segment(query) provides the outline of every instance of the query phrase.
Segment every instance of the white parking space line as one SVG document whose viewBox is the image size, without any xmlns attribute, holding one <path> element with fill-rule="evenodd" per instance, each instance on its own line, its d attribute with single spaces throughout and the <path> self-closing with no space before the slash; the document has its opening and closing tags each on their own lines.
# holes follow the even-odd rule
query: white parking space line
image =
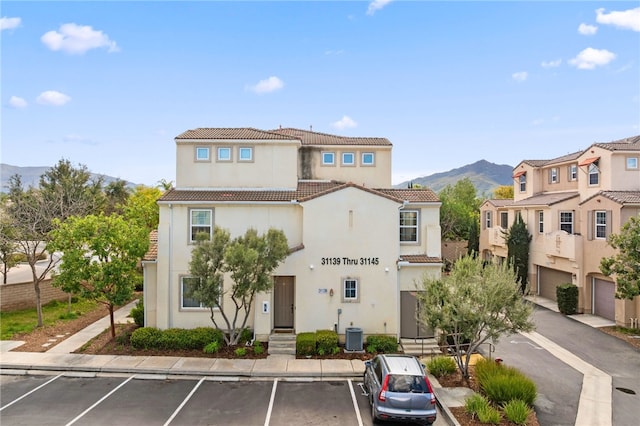
<svg viewBox="0 0 640 426">
<path fill-rule="evenodd" d="M 62 376 L 64 374 L 60 374 L 51 379 L 21 396 L 4 406 L 0 408 L 0 412 L 1 411 L 19 401 L 40 389 L 50 383 Z"/>
<path fill-rule="evenodd" d="M 190 399 L 205 379 L 205 377 L 202 377 L 187 396 L 185 398 L 182 402 L 176 409 L 166 422 L 165 421 L 164 425 L 165 426 L 169 425 Z"/>
<path fill-rule="evenodd" d="M 67 424 L 65 425 L 67 426 L 71 425 L 80 419 L 90 411 L 115 392 L 136 376 L 134 375 L 128 378 L 92 405 Z"/>
<path fill-rule="evenodd" d="M 265 421 L 264 426 L 268 426 L 269 425 L 275 398 L 278 380 L 279 379 L 275 379 L 273 384 L 269 405 L 268 410 L 267 412 Z"/>
<path fill-rule="evenodd" d="M 358 426 L 363 426 L 363 424 L 356 397 L 353 387 L 352 380 L 350 379 L 349 378 L 348 382 L 351 395 L 356 415 L 358 422 Z"/>
</svg>

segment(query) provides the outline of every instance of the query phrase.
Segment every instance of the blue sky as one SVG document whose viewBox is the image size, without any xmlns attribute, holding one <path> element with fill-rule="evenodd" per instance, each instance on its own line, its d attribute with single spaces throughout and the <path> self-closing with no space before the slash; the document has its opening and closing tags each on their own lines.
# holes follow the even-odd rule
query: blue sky
<svg viewBox="0 0 640 426">
<path fill-rule="evenodd" d="M 196 127 L 252 127 L 267 130 L 283 126 L 349 136 L 387 137 L 393 144 L 393 179 L 396 183 L 469 164 L 481 159 L 514 166 L 522 160 L 552 158 L 587 148 L 592 142 L 605 142 L 640 134 L 640 6 L 639 2 L 520 1 L 381 1 L 135 2 L 32 2 L 3 0 L 0 11 L 1 63 L 1 162 L 19 166 L 52 166 L 63 157 L 90 170 L 153 186 L 161 179 L 175 180 L 175 135 Z"/>
</svg>

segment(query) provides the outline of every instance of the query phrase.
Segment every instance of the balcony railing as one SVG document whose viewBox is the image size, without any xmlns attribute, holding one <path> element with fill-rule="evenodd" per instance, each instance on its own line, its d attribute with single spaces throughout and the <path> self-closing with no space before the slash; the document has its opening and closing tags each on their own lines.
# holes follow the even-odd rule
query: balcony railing
<svg viewBox="0 0 640 426">
<path fill-rule="evenodd" d="M 579 257 L 579 252 L 582 242 L 582 236 L 578 234 L 569 234 L 563 231 L 556 231 L 545 234 L 544 243 L 544 251 L 547 256 L 551 256 L 565 258 L 571 260 L 577 260 Z"/>
<path fill-rule="evenodd" d="M 494 227 L 489 229 L 488 230 L 488 241 L 490 245 L 494 246 L 498 246 L 505 247 L 507 246 L 503 233 L 506 230 L 500 227 Z"/>
</svg>

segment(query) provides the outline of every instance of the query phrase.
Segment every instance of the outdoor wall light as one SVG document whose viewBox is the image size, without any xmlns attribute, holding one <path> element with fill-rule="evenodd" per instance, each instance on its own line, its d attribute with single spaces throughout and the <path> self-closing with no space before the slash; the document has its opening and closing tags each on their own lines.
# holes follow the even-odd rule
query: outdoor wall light
<svg viewBox="0 0 640 426">
<path fill-rule="evenodd" d="M 332 287 L 329 291 L 330 298 L 331 297 L 334 295 L 334 291 Z"/>
<path fill-rule="evenodd" d="M 312 264 L 310 264 L 309 267 L 310 270 L 313 270 L 314 269 L 314 265 Z"/>
<path fill-rule="evenodd" d="M 384 271 L 388 273 L 389 272 L 389 268 L 387 267 L 385 267 Z"/>
</svg>

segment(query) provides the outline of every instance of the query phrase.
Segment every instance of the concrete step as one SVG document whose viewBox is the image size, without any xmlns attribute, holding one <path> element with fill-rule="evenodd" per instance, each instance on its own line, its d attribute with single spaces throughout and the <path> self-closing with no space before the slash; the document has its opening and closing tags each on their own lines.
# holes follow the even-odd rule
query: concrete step
<svg viewBox="0 0 640 426">
<path fill-rule="evenodd" d="M 289 333 L 274 333 L 269 336 L 268 355 L 296 355 L 296 338 L 295 334 Z"/>
<path fill-rule="evenodd" d="M 296 355 L 296 351 L 295 347 L 291 348 L 281 348 L 273 347 L 269 346 L 268 351 L 268 355 Z"/>
<path fill-rule="evenodd" d="M 416 356 L 429 355 L 436 355 L 441 352 L 436 340 L 432 338 L 427 339 L 401 339 L 401 345 L 404 353 L 407 354 Z"/>
</svg>

